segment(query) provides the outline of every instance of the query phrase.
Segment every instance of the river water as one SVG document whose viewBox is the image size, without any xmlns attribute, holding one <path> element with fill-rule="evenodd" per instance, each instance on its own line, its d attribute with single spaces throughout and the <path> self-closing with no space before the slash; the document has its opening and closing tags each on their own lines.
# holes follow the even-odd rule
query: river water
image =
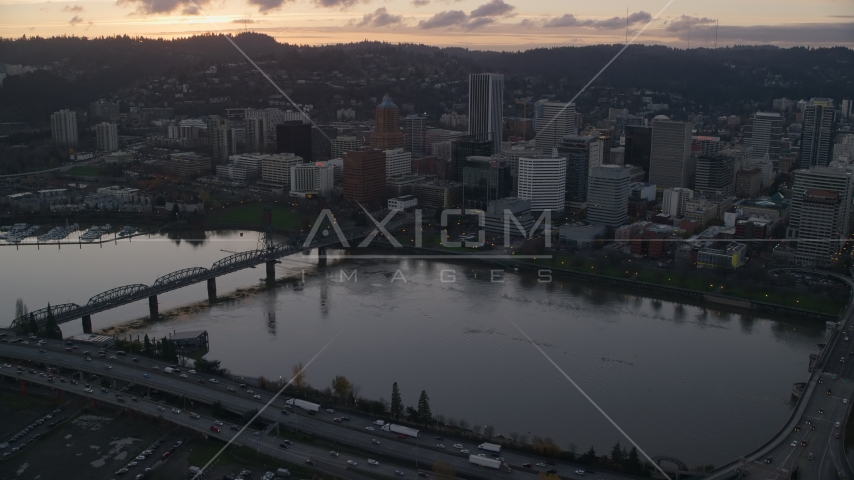
<svg viewBox="0 0 854 480">
<path fill-rule="evenodd" d="M 433 413 L 479 425 L 494 425 L 496 433 L 551 437 L 564 450 L 574 444 L 580 453 L 592 445 L 603 455 L 617 440 L 628 445 L 619 433 L 550 362 L 555 363 L 649 454 L 676 457 L 691 465 L 721 464 L 743 455 L 774 435 L 791 412 L 790 386 L 807 378 L 808 354 L 828 336 L 823 324 L 749 316 L 568 281 L 541 282 L 534 274 L 514 272 L 492 275 L 486 267 L 438 260 L 358 258 L 342 258 L 318 268 L 314 257 L 285 258 L 276 275 L 293 277 L 295 283 L 253 293 L 133 329 L 129 334 L 163 336 L 171 332 L 204 329 L 210 333 L 211 350 L 208 355 L 236 373 L 272 378 L 287 377 L 296 362 L 307 362 L 328 344 L 307 371 L 307 381 L 315 387 L 327 387 L 335 375 L 344 375 L 358 386 L 360 396 L 390 399 L 392 381 L 399 384 L 405 404 L 414 406 L 422 389 L 429 393 Z M 184 234 L 205 240 L 190 241 L 162 236 L 138 237 L 113 244 L 32 248 L 0 247 L 0 311 L 11 321 L 16 298 L 21 298 L 33 309 L 64 302 L 84 303 L 93 295 L 116 286 L 136 283 L 151 284 L 157 277 L 181 268 L 206 266 L 231 253 L 255 248 L 258 234 L 251 232 Z M 94 328 L 108 328 L 148 314 L 147 302 L 139 302 L 93 316 Z M 159 296 L 160 312 L 207 299 L 204 283 Z M 264 274 L 263 266 L 217 278 L 219 294 L 258 284 Z M 81 325 L 76 321 L 62 325 L 66 336 L 81 332 Z M 526 340 L 526 334 L 541 348 L 543 354 Z"/>
</svg>

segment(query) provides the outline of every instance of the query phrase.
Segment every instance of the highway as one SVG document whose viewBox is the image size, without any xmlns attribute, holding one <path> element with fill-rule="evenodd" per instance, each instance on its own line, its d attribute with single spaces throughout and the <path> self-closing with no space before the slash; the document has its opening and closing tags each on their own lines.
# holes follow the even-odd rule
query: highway
<svg viewBox="0 0 854 480">
<path fill-rule="evenodd" d="M 554 466 L 525 468 L 522 463 L 538 464 L 548 459 L 507 452 L 503 454 L 505 461 L 514 469 L 513 473 L 499 472 L 470 464 L 468 456 L 453 448 L 453 444 L 460 443 L 473 453 L 478 453 L 477 445 L 468 440 L 445 438 L 439 441 L 432 435 L 423 434 L 417 439 L 398 439 L 395 434 L 381 431 L 373 423 L 373 419 L 346 414 L 352 418 L 350 422 L 336 423 L 332 419 L 342 414 L 329 414 L 322 409 L 317 415 L 308 415 L 301 411 L 295 411 L 290 415 L 282 414 L 287 396 L 283 394 L 264 411 L 260 417 L 267 423 L 275 421 L 286 427 L 296 428 L 309 434 L 373 454 L 399 459 L 403 465 L 428 469 L 438 460 L 450 465 L 458 472 L 481 478 L 503 478 L 541 472 L 553 467 L 563 478 L 580 478 L 573 472 L 582 467 L 561 462 Z M 262 396 L 260 401 L 237 386 L 234 392 L 228 390 L 233 384 L 226 379 L 220 379 L 220 383 L 198 383 L 199 379 L 209 380 L 211 376 L 191 375 L 183 378 L 175 374 L 162 373 L 168 364 L 140 356 L 136 363 L 131 355 L 111 357 L 116 352 L 108 351 L 107 358 L 97 358 L 97 348 L 91 348 L 91 361 L 87 361 L 82 354 L 83 346 L 71 353 L 65 351 L 66 345 L 58 341 L 48 341 L 43 347 L 28 339 L 28 344 L 12 343 L 0 343 L 0 358 L 16 360 L 30 360 L 52 366 L 96 374 L 105 377 L 185 396 L 208 405 L 218 401 L 228 410 L 240 413 L 260 408 L 273 397 L 270 392 L 253 392 Z M 596 471 L 584 478 L 611 480 L 628 478 L 613 473 Z M 62 385 L 83 394 L 83 385 L 53 384 L 56 388 Z M 98 385 L 94 385 L 96 398 L 101 395 Z M 36 375 L 25 374 L 26 380 L 32 380 Z M 372 443 L 372 439 L 380 440 L 380 445 Z M 446 448 L 437 447 L 441 442 Z"/>
<path fill-rule="evenodd" d="M 844 428 L 854 397 L 854 302 L 849 302 L 840 322 L 816 364 L 794 413 L 788 422 L 775 437 L 755 451 L 736 462 L 720 468 L 704 478 L 708 480 L 737 478 L 736 473 L 743 470 L 742 477 L 776 480 L 789 479 L 794 469 L 799 471 L 799 480 L 854 479 L 843 449 Z M 854 281 L 838 275 L 795 269 L 785 269 L 795 272 L 802 272 L 814 275 L 828 275 L 847 283 L 854 292 Z"/>
</svg>

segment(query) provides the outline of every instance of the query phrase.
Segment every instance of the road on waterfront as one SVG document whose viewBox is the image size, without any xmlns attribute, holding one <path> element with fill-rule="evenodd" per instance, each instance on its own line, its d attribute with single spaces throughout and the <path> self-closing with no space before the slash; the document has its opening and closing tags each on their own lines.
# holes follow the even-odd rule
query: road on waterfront
<svg viewBox="0 0 854 480">
<path fill-rule="evenodd" d="M 399 459 L 405 464 L 428 469 L 437 461 L 450 465 L 458 472 L 477 477 L 501 478 L 518 473 L 539 473 L 547 468 L 522 468 L 523 463 L 538 464 L 548 459 L 508 452 L 502 453 L 505 460 L 514 470 L 513 474 L 488 470 L 471 464 L 467 456 L 452 446 L 459 443 L 472 452 L 477 453 L 477 446 L 470 440 L 447 438 L 437 441 L 434 435 L 423 434 L 417 439 L 398 439 L 395 434 L 380 431 L 373 423 L 373 419 L 350 415 L 351 422 L 337 423 L 332 419 L 341 414 L 329 414 L 322 409 L 318 415 L 310 416 L 300 411 L 290 415 L 282 414 L 287 396 L 283 395 L 271 404 L 260 416 L 267 423 L 276 421 L 284 426 L 298 429 L 312 435 L 367 452 Z M 234 392 L 227 390 L 233 383 L 222 378 L 219 383 L 198 383 L 199 379 L 208 379 L 210 374 L 189 375 L 185 378 L 162 372 L 168 364 L 144 357 L 118 356 L 114 359 L 94 357 L 88 362 L 81 353 L 69 353 L 65 351 L 66 345 L 58 341 L 49 341 L 41 346 L 30 340 L 27 345 L 6 343 L 0 343 L 0 357 L 39 362 L 47 365 L 81 371 L 182 395 L 209 405 L 218 400 L 228 410 L 239 413 L 261 408 L 273 397 L 270 392 L 253 392 L 262 396 L 261 400 L 257 400 L 240 388 L 234 388 Z M 583 467 L 560 462 L 553 467 L 561 477 L 575 478 L 575 470 Z M 588 474 L 588 478 L 614 480 L 628 478 L 611 472 L 597 472 L 593 475 Z M 78 393 L 84 393 L 82 385 L 61 384 Z M 372 439 L 380 440 L 380 445 L 372 443 Z M 25 375 L 26 380 L 31 380 L 34 375 Z M 169 418 L 167 410 L 162 416 Z M 441 442 L 446 448 L 437 447 Z M 108 398 L 112 395 L 100 394 Z M 108 351 L 111 356 L 116 352 Z"/>
</svg>

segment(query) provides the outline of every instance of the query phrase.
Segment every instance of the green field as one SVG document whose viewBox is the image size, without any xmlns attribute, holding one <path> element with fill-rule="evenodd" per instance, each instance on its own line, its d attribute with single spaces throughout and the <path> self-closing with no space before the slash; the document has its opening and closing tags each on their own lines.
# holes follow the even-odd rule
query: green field
<svg viewBox="0 0 854 480">
<path fill-rule="evenodd" d="M 100 175 L 100 167 L 92 166 L 75 166 L 68 170 L 66 173 L 70 175 L 91 176 L 96 176 Z"/>
<path fill-rule="evenodd" d="M 242 225 L 248 227 L 257 227 L 259 228 L 263 226 L 263 211 L 265 206 L 261 204 L 243 204 L 236 206 L 230 206 L 222 210 L 211 212 L 208 216 L 209 223 L 216 225 Z M 299 218 L 297 214 L 282 206 L 275 205 L 271 207 L 272 213 L 272 225 L 274 229 L 285 230 L 299 229 L 300 225 Z"/>
</svg>

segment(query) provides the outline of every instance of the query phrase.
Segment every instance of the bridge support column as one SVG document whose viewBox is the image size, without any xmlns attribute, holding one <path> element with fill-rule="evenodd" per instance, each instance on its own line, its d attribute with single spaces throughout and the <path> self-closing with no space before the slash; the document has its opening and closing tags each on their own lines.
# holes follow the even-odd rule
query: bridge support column
<svg viewBox="0 0 854 480">
<path fill-rule="evenodd" d="M 327 259 L 326 257 L 327 251 L 326 247 L 319 247 L 318 250 L 318 266 L 325 267 L 327 264 Z"/>
<path fill-rule="evenodd" d="M 217 295 L 216 288 L 216 277 L 207 280 L 207 289 L 209 301 L 211 304 L 216 302 Z"/>
<path fill-rule="evenodd" d="M 266 262 L 266 283 L 271 284 L 275 283 L 275 270 L 276 260 L 270 260 Z"/>
<path fill-rule="evenodd" d="M 91 315 L 86 315 L 82 317 L 82 323 L 83 333 L 90 334 L 92 333 L 92 328 Z"/>
<path fill-rule="evenodd" d="M 150 317 L 151 320 L 159 320 L 158 300 L 156 295 L 154 295 L 149 297 L 149 301 Z"/>
</svg>

